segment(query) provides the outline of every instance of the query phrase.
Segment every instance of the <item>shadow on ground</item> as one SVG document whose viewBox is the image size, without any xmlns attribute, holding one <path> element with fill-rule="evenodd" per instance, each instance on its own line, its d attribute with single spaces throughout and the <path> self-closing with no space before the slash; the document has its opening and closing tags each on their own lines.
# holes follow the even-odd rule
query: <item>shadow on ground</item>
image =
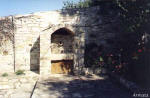
<svg viewBox="0 0 150 98">
<path fill-rule="evenodd" d="M 112 83 L 110 79 L 97 79 L 87 78 L 83 79 L 79 78 L 68 79 L 64 77 L 63 79 L 59 78 L 53 78 L 46 80 L 43 81 L 38 84 L 36 89 L 39 91 L 34 93 L 38 94 L 39 93 L 40 96 L 42 93 L 42 91 L 45 95 L 49 95 L 49 97 L 62 98 L 131 98 L 131 94 L 123 88 L 116 85 L 117 84 Z"/>
</svg>

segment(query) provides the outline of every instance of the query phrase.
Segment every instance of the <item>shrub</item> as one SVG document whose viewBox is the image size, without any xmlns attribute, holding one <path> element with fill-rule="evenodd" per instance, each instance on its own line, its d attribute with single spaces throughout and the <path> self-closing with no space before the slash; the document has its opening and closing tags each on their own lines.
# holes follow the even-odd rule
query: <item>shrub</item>
<svg viewBox="0 0 150 98">
<path fill-rule="evenodd" d="M 21 75 L 25 74 L 24 71 L 25 70 L 19 70 L 14 73 L 17 75 Z"/>
<path fill-rule="evenodd" d="M 8 73 L 3 73 L 2 75 L 3 77 L 7 77 L 8 75 Z"/>
</svg>

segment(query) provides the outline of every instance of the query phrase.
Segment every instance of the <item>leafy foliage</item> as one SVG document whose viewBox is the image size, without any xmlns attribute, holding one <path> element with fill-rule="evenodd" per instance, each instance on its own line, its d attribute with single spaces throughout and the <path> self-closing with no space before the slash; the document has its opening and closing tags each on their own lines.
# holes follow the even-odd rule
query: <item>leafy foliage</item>
<svg viewBox="0 0 150 98">
<path fill-rule="evenodd" d="M 109 1 L 103 0 L 87 0 L 91 2 L 88 3 L 88 7 L 96 6 L 100 6 L 100 15 L 106 17 L 104 16 L 109 16 L 109 14 L 104 14 L 109 12 L 111 7 L 112 8 L 116 13 L 116 17 L 117 15 L 120 17 L 117 17 L 119 21 L 118 25 L 114 28 L 116 33 L 115 45 L 115 49 L 111 53 L 107 54 L 107 53 L 102 57 L 106 57 L 106 55 L 110 55 L 103 61 L 109 65 L 110 70 L 121 75 L 131 76 L 132 74 L 133 78 L 137 76 L 137 78 L 140 77 L 140 73 L 139 72 L 143 73 L 145 79 L 141 76 L 142 77 L 138 79 L 144 80 L 148 79 L 150 77 L 146 76 L 149 74 L 150 70 L 149 66 L 150 62 L 149 60 L 150 50 L 150 0 L 113 0 Z M 97 58 L 97 57 L 93 55 L 93 57 L 91 54 L 98 54 L 87 51 L 87 54 L 85 53 L 87 55 L 85 58 L 85 62 L 87 66 L 91 66 L 94 65 L 95 58 Z M 84 3 L 88 1 L 86 0 L 85 1 L 79 2 L 74 5 L 84 5 Z M 78 8 L 87 8 L 87 6 L 81 6 Z M 75 8 L 70 6 L 69 8 Z M 106 7 L 106 6 L 110 6 L 110 7 Z M 88 47 L 87 50 L 89 50 Z"/>
<path fill-rule="evenodd" d="M 119 14 L 121 19 L 122 25 L 121 25 L 125 32 L 135 32 L 139 33 L 144 32 L 147 30 L 149 30 L 148 24 L 150 23 L 150 1 L 148 0 L 114 0 L 110 1 L 100 0 L 80 0 L 79 2 L 67 1 L 64 2 L 64 7 L 62 7 L 67 9 L 76 8 L 85 8 L 95 6 L 102 6 L 103 8 L 104 3 L 110 4 L 110 6 L 114 6 L 118 8 L 119 10 L 118 14 Z M 106 7 L 105 9 L 101 8 L 106 11 L 107 11 Z"/>
<path fill-rule="evenodd" d="M 17 75 L 21 75 L 25 74 L 24 71 L 25 70 L 19 70 L 14 73 Z"/>
<path fill-rule="evenodd" d="M 8 75 L 8 73 L 3 73 L 2 75 L 3 77 L 7 77 Z"/>
<path fill-rule="evenodd" d="M 79 2 L 67 1 L 64 2 L 64 7 L 62 8 L 66 9 L 79 8 L 85 8 L 90 7 L 90 6 L 92 2 L 91 0 L 80 0 Z"/>
<path fill-rule="evenodd" d="M 128 33 L 129 32 L 136 32 L 138 33 L 145 32 L 150 29 L 147 28 L 150 21 L 150 1 L 148 0 L 141 0 L 143 1 L 139 0 L 123 1 L 116 0 L 116 3 L 117 5 L 120 9 L 119 15 L 120 15 L 122 21 L 122 25 Z"/>
</svg>

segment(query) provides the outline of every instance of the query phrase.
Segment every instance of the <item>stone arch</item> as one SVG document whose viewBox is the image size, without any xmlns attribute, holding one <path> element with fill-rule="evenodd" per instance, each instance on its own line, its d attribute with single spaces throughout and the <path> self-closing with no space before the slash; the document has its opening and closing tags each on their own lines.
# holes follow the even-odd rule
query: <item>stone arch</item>
<svg viewBox="0 0 150 98">
<path fill-rule="evenodd" d="M 75 74 L 79 72 L 76 70 L 81 70 L 79 69 L 83 68 L 84 64 L 84 49 L 85 37 L 85 33 L 83 31 L 84 29 L 85 28 L 75 27 L 70 24 L 60 24 L 58 25 L 52 25 L 47 29 L 46 29 L 41 32 L 40 33 L 40 73 L 41 75 L 45 75 L 52 74 L 51 71 L 52 73 L 51 67 L 52 63 L 51 65 L 51 60 L 53 60 L 52 57 L 56 57 L 52 55 L 51 50 L 51 36 L 53 33 L 61 28 L 66 28 L 71 31 L 74 32 L 74 36 L 73 49 L 73 56 L 71 56 L 73 59 L 73 71 Z M 62 55 L 67 58 L 69 56 Z M 82 28 L 83 30 L 81 30 Z"/>
<path fill-rule="evenodd" d="M 71 73 L 72 74 L 73 72 L 74 52 L 73 48 L 74 46 L 73 47 L 74 43 L 73 45 L 74 39 L 74 35 L 75 33 L 66 27 L 62 27 L 64 28 L 60 28 L 55 31 L 51 34 L 51 73 L 54 74 L 67 74 Z"/>
<path fill-rule="evenodd" d="M 70 25 L 62 24 L 58 24 L 60 25 L 51 25 L 47 28 L 41 31 L 43 32 L 40 32 L 40 74 L 43 75 L 47 75 L 51 74 L 51 56 L 52 58 L 51 51 L 51 35 L 57 30 L 61 28 L 65 28 L 65 27 L 71 31 L 74 31 L 72 26 Z"/>
<path fill-rule="evenodd" d="M 75 34 L 74 32 L 65 27 L 64 28 L 61 28 L 55 31 L 54 31 L 54 33 L 51 34 L 51 45 L 54 41 L 58 41 L 58 37 L 59 37 L 59 40 L 60 42 L 59 42 L 60 44 L 63 44 L 64 43 L 63 47 L 65 48 L 65 46 L 64 45 L 67 44 L 68 45 L 70 44 L 72 47 L 73 48 L 74 34 Z M 69 49 L 69 47 L 66 47 L 66 49 Z M 52 46 L 51 49 L 52 49 Z M 62 43 L 62 42 L 64 42 Z M 57 43 L 58 43 L 58 42 Z M 68 52 L 69 52 L 69 51 Z M 72 52 L 73 52 L 73 51 Z"/>
<path fill-rule="evenodd" d="M 50 34 L 54 33 L 56 31 L 62 28 L 64 28 L 70 31 L 71 33 L 72 31 L 75 35 L 75 31 L 74 33 L 75 29 L 71 24 L 60 24 L 58 25 L 52 25 L 50 30 Z"/>
</svg>

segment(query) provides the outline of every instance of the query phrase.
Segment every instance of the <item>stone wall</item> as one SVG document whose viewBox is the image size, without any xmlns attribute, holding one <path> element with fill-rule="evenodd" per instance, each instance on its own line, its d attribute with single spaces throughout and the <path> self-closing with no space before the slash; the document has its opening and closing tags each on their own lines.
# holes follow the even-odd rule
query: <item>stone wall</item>
<svg viewBox="0 0 150 98">
<path fill-rule="evenodd" d="M 0 18 L 1 22 L 0 20 L 0 71 L 3 72 L 13 72 L 14 70 L 14 57 L 13 42 L 13 31 L 12 33 L 13 29 L 12 19 L 11 17 L 7 17 L 5 18 Z"/>
<path fill-rule="evenodd" d="M 50 73 L 51 69 L 51 59 L 52 61 L 51 45 L 51 43 L 53 47 L 53 41 L 55 41 L 56 40 L 51 41 L 52 34 L 56 31 L 61 28 L 66 28 L 72 32 L 74 33 L 73 52 L 74 53 L 67 56 L 62 55 L 62 57 L 69 58 L 69 57 L 74 59 L 74 70 L 79 72 L 83 69 L 84 65 L 84 56 L 85 44 L 93 43 L 93 42 L 99 45 L 103 44 L 107 47 L 112 47 L 105 40 L 114 38 L 115 34 L 116 33 L 113 33 L 111 28 L 112 24 L 108 22 L 109 20 L 107 17 L 102 17 L 104 16 L 99 15 L 100 8 L 98 7 L 92 7 L 94 8 L 82 9 L 65 10 L 59 11 L 54 11 L 42 12 L 34 13 L 26 15 L 17 15 L 12 17 L 13 19 L 13 23 L 15 27 L 15 29 L 13 30 L 15 38 L 14 42 L 15 41 L 14 47 L 15 45 L 15 49 L 14 53 L 15 55 L 14 59 L 12 56 L 12 61 L 15 60 L 15 66 L 16 70 L 20 69 L 29 70 L 39 70 L 40 74 L 45 74 Z M 57 53 L 55 49 L 52 48 L 52 53 L 54 49 L 56 53 Z M 61 39 L 64 41 L 68 39 L 64 38 L 66 39 Z M 5 60 L 4 60 L 4 62 L 9 62 Z M 13 66 L 12 62 L 10 66 Z M 113 20 L 111 18 L 110 21 Z M 9 49 L 9 51 L 11 50 L 13 49 Z M 65 44 L 68 45 L 70 44 Z"/>
<path fill-rule="evenodd" d="M 40 62 L 38 61 L 37 61 L 39 54 L 39 41 L 38 41 L 40 36 L 39 35 L 40 30 L 39 27 L 39 22 L 40 22 L 37 18 L 37 16 L 29 15 L 25 16 L 14 16 L 14 23 L 16 27 L 15 34 L 15 52 L 16 70 L 22 69 L 27 70 L 33 69 L 32 66 L 34 66 Z"/>
<path fill-rule="evenodd" d="M 2 36 L 0 36 L 2 38 L 0 48 L 0 64 L 1 68 L 0 66 L 1 71 L 6 72 L 13 72 L 14 67 L 13 64 L 14 66 L 13 62 L 14 64 L 13 60 L 14 61 L 13 57 L 14 59 L 13 50 L 13 46 L 12 42 L 6 39 L 6 37 Z"/>
<path fill-rule="evenodd" d="M 76 22 L 75 26 L 84 30 L 85 32 L 85 44 L 87 45 L 91 43 L 93 43 L 97 44 L 97 46 L 103 45 L 106 51 L 110 51 L 110 53 L 112 49 L 113 50 L 116 39 L 116 34 L 118 34 L 120 28 L 119 23 L 120 22 L 117 9 L 110 6 L 106 4 L 103 5 L 105 6 L 100 6 L 88 8 L 78 9 L 72 9 L 62 10 L 62 13 L 65 17 L 65 15 L 69 15 L 74 16 L 72 15 L 77 15 L 79 16 Z M 105 13 L 104 11 L 105 9 Z"/>
</svg>

